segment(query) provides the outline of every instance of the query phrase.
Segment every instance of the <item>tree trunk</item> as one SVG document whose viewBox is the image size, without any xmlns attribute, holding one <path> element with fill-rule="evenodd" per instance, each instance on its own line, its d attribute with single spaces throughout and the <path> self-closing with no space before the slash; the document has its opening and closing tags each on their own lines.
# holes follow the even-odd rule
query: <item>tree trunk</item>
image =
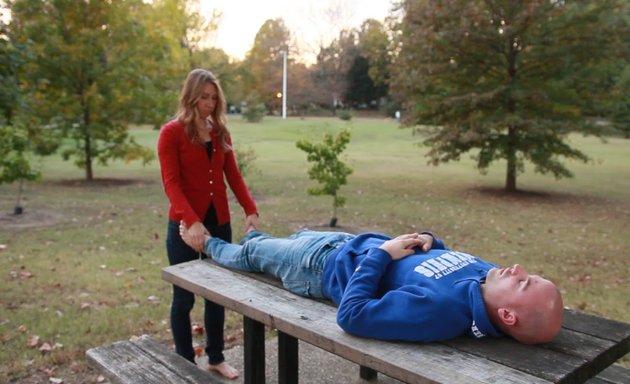
<svg viewBox="0 0 630 384">
<path fill-rule="evenodd" d="M 516 178 L 517 166 L 516 162 L 515 137 L 515 128 L 509 125 L 508 130 L 508 141 L 506 150 L 507 166 L 506 179 L 505 190 L 508 192 L 516 192 Z"/>
<path fill-rule="evenodd" d="M 84 118 L 85 130 L 84 149 L 85 161 L 86 181 L 93 181 L 93 174 L 91 150 L 91 125 L 89 109 L 86 105 L 84 108 Z"/>
<path fill-rule="evenodd" d="M 505 189 L 508 192 L 515 192 L 516 190 L 516 168 L 515 161 L 512 159 L 508 159 L 507 170 Z"/>
<path fill-rule="evenodd" d="M 507 169 L 505 190 L 508 192 L 516 192 L 516 179 L 517 165 L 516 150 L 517 144 L 516 127 L 509 125 L 508 128 L 508 135 L 506 147 Z M 517 45 L 516 41 L 512 39 L 508 49 L 509 49 L 508 60 L 508 74 L 511 80 L 515 79 L 517 73 L 516 68 L 516 59 L 519 51 L 515 49 Z M 507 110 L 510 115 L 514 114 L 516 110 L 516 101 L 510 96 L 508 96 L 507 103 Z"/>
</svg>

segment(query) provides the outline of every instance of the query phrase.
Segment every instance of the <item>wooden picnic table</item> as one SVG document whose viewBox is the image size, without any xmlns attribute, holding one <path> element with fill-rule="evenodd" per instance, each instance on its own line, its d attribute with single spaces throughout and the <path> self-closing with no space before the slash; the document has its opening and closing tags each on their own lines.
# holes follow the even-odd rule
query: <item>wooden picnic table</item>
<svg viewBox="0 0 630 384">
<path fill-rule="evenodd" d="M 278 374 L 280 383 L 298 383 L 298 339 L 357 363 L 361 368 L 361 376 L 366 379 L 376 378 L 376 371 L 407 383 L 520 383 L 524 384 L 549 383 L 583 383 L 596 376 L 630 351 L 630 324 L 624 323 L 566 309 L 563 327 L 559 335 L 553 342 L 534 346 L 521 344 L 507 337 L 478 339 L 463 337 L 439 343 L 415 343 L 386 341 L 356 337 L 345 333 L 336 323 L 336 307 L 326 302 L 301 297 L 286 291 L 263 275 L 229 270 L 209 260 L 197 260 L 164 268 L 162 272 L 163 279 L 219 304 L 244 316 L 244 335 L 245 383 L 265 383 L 265 354 L 264 349 L 265 325 L 278 330 Z M 606 371 L 615 371 L 619 381 L 600 381 L 622 383 L 629 370 L 615 365 Z"/>
</svg>

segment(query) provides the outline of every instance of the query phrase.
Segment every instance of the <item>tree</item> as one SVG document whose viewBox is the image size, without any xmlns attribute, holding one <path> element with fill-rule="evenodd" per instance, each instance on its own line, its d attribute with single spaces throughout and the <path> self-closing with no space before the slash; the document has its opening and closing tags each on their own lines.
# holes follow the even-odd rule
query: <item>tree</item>
<svg viewBox="0 0 630 384">
<path fill-rule="evenodd" d="M 23 210 L 21 203 L 21 199 L 23 188 L 23 182 L 36 180 L 41 177 L 41 172 L 32 166 L 32 159 L 29 157 L 32 152 L 29 147 L 29 142 L 27 130 L 18 127 L 12 126 L 0 125 L 0 184 L 5 183 L 20 182 L 14 214 L 21 214 Z"/>
<path fill-rule="evenodd" d="M 7 124 L 11 124 L 19 106 L 21 99 L 21 93 L 19 85 L 18 73 L 18 69 L 24 62 L 24 52 L 26 47 L 23 45 L 16 45 L 9 31 L 8 26 L 3 19 L 0 19 L 0 111 L 1 117 Z"/>
<path fill-rule="evenodd" d="M 626 31 L 612 30 L 610 23 L 600 24 L 599 20 L 615 11 L 616 0 L 592 1 L 539 1 L 479 0 L 411 1 L 403 2 L 404 16 L 401 24 L 400 51 L 394 67 L 396 71 L 393 83 L 409 108 L 407 125 L 419 125 L 419 131 L 427 135 L 423 143 L 431 147 L 428 156 L 433 165 L 458 159 L 462 154 L 474 150 L 478 169 L 484 172 L 493 161 L 503 160 L 507 162 L 505 190 L 516 191 L 517 173 L 523 172 L 525 161 L 533 162 L 535 171 L 545 174 L 550 173 L 557 178 L 573 176 L 560 158 L 588 161 L 588 156 L 568 143 L 565 138 L 569 132 L 578 131 L 587 134 L 597 134 L 597 128 L 585 118 L 586 106 L 597 101 L 588 90 L 597 87 L 587 79 L 574 76 L 593 68 L 611 53 L 608 38 L 613 35 L 628 36 Z"/>
<path fill-rule="evenodd" d="M 369 61 L 363 56 L 359 55 L 354 57 L 354 61 L 347 74 L 348 87 L 347 88 L 345 98 L 350 105 L 357 107 L 362 105 L 371 106 L 373 101 L 378 100 L 377 90 L 369 74 Z"/>
<path fill-rule="evenodd" d="M 315 72 L 315 79 L 319 87 L 323 89 L 326 99 L 324 105 L 329 105 L 334 109 L 345 106 L 345 99 L 348 89 L 348 75 L 359 53 L 356 32 L 352 30 L 342 30 L 337 39 L 333 40 L 328 46 L 320 48 L 314 68 Z"/>
<path fill-rule="evenodd" d="M 279 109 L 278 99 L 276 95 L 282 90 L 283 51 L 289 51 L 290 41 L 291 35 L 282 18 L 266 20 L 257 33 L 251 50 L 247 53 L 243 65 L 249 74 L 244 78 L 245 82 L 245 90 L 248 94 L 254 90 L 259 94 L 267 109 L 271 111 Z"/>
<path fill-rule="evenodd" d="M 386 30 L 382 23 L 373 19 L 368 19 L 362 23 L 358 38 L 362 56 L 366 58 L 368 62 L 368 74 L 374 85 L 377 99 L 388 95 L 388 84 L 390 79 L 391 53 L 392 52 L 391 43 Z"/>
<path fill-rule="evenodd" d="M 140 84 L 138 75 L 144 71 L 144 66 L 150 59 L 145 54 L 146 41 L 141 17 L 148 6 L 139 1 L 110 1 L 88 0 L 79 2 L 64 0 L 17 0 L 12 3 L 11 29 L 20 43 L 30 42 L 36 59 L 26 67 L 30 81 L 25 88 L 31 95 L 33 112 L 49 122 L 46 124 L 73 141 L 74 145 L 64 148 L 62 155 L 64 159 L 75 158 L 75 164 L 86 171 L 86 180 L 93 180 L 93 161 L 99 161 L 102 165 L 115 158 L 121 158 L 126 160 L 141 159 L 146 163 L 154 157 L 153 151 L 138 145 L 128 133 L 127 124 L 133 114 L 133 92 Z"/>
<path fill-rule="evenodd" d="M 315 144 L 305 140 L 299 140 L 295 145 L 300 149 L 306 152 L 308 161 L 314 163 L 312 167 L 308 169 L 308 175 L 311 180 L 316 180 L 322 185 L 319 187 L 309 188 L 308 193 L 315 196 L 328 195 L 333 197 L 333 215 L 330 222 L 330 227 L 335 227 L 337 222 L 337 208 L 345 206 L 346 198 L 338 194 L 339 188 L 347 183 L 347 177 L 354 171 L 339 159 L 339 155 L 343 152 L 351 137 L 351 133 L 348 129 L 344 129 L 335 137 L 329 133 L 324 134 L 323 143 Z"/>
<path fill-rule="evenodd" d="M 630 68 L 626 67 L 619 76 L 613 89 L 613 95 L 614 97 L 611 108 L 612 112 L 612 120 L 616 130 L 626 138 L 630 138 Z"/>
</svg>

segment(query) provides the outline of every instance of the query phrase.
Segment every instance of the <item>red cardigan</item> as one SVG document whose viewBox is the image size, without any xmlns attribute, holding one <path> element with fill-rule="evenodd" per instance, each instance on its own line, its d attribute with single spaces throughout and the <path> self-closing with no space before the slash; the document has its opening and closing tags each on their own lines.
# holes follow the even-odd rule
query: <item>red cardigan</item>
<svg viewBox="0 0 630 384">
<path fill-rule="evenodd" d="M 187 227 L 196 222 L 202 222 L 210 205 L 214 204 L 219 225 L 227 223 L 230 219 L 230 214 L 228 206 L 228 196 L 225 181 L 226 178 L 235 196 L 247 215 L 257 214 L 257 207 L 239 171 L 233 150 L 225 153 L 213 129 L 210 134 L 213 148 L 212 161 L 210 161 L 205 147 L 198 143 L 192 143 L 185 133 L 183 124 L 176 120 L 172 120 L 164 125 L 161 129 L 158 140 L 157 147 L 163 185 L 166 194 L 170 202 L 169 219 L 178 222 L 183 219 Z"/>
</svg>

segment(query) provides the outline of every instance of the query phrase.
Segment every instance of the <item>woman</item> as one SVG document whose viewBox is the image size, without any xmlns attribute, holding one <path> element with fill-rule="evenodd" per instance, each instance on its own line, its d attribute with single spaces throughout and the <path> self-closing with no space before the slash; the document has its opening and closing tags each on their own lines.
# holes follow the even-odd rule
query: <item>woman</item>
<svg viewBox="0 0 630 384">
<path fill-rule="evenodd" d="M 188 74 L 180 94 L 178 111 L 175 118 L 162 127 L 158 141 L 158 152 L 164 189 L 170 203 L 166 242 L 167 253 L 170 265 L 197 259 L 200 255 L 181 240 L 178 227 L 181 219 L 189 227 L 193 243 L 202 245 L 206 233 L 231 243 L 232 237 L 227 191 L 224 176 L 245 213 L 245 229 L 258 227 L 257 207 L 238 169 L 226 123 L 225 111 L 226 103 L 222 90 L 212 73 L 203 69 L 195 69 Z M 224 361 L 223 347 L 224 308 L 206 299 L 204 317 L 207 340 L 205 351 L 208 356 L 208 369 L 215 371 L 228 378 L 233 379 L 239 376 L 239 372 Z M 193 348 L 190 315 L 194 302 L 194 294 L 174 285 L 171 312 L 171 325 L 177 353 L 194 363 L 195 354 Z"/>
</svg>

